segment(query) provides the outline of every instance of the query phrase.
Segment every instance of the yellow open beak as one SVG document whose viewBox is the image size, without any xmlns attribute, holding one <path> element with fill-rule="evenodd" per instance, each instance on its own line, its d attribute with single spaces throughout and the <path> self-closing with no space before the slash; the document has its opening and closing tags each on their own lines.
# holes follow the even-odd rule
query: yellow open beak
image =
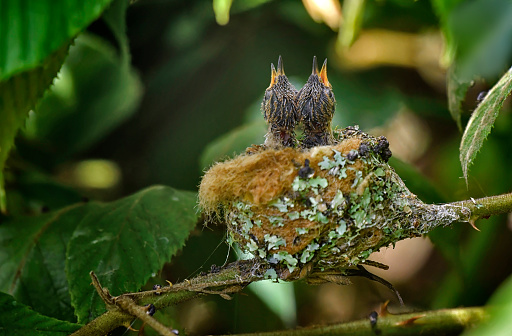
<svg viewBox="0 0 512 336">
<path fill-rule="evenodd" d="M 313 67 L 312 74 L 314 74 L 318 76 L 323 84 L 326 86 L 330 87 L 331 86 L 328 80 L 327 75 L 327 60 L 326 58 L 321 69 L 319 73 L 318 68 L 317 60 L 316 56 L 314 56 L 313 61 Z"/>
</svg>

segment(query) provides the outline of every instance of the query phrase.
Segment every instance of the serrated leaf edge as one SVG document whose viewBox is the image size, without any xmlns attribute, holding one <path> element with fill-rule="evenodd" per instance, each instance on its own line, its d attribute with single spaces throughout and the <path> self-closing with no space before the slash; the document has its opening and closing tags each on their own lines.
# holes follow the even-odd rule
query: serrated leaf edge
<svg viewBox="0 0 512 336">
<path fill-rule="evenodd" d="M 512 66 L 500 79 L 489 92 L 484 99 L 478 106 L 473 113 L 466 127 L 461 141 L 460 150 L 460 159 L 464 178 L 467 186 L 468 182 L 468 174 L 469 168 L 483 144 L 483 142 L 488 136 L 505 100 L 510 94 L 512 90 Z M 480 120 L 482 122 L 478 125 L 474 124 Z M 488 110 L 489 106 L 492 109 Z M 472 133 L 473 129 L 476 132 Z"/>
</svg>

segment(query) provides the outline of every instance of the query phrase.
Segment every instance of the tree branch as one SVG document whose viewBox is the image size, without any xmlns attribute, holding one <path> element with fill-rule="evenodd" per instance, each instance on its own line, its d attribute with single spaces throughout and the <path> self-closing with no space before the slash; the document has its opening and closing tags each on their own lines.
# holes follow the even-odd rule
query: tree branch
<svg viewBox="0 0 512 336">
<path fill-rule="evenodd" d="M 214 270 L 207 274 L 156 290 L 124 294 L 117 297 L 111 297 L 107 290 L 102 288 L 92 271 L 91 276 L 94 285 L 99 294 L 106 304 L 108 311 L 75 332 L 72 336 L 81 336 L 104 335 L 120 326 L 128 327 L 134 318 L 141 317 L 139 309 L 148 304 L 153 304 L 157 310 L 172 305 L 198 297 L 205 294 L 218 294 L 224 296 L 240 291 L 251 282 L 263 280 L 265 273 L 271 266 L 261 261 L 249 260 L 242 260 L 230 264 L 218 270 Z"/>
<path fill-rule="evenodd" d="M 121 297 L 115 302 L 121 309 L 138 318 L 150 326 L 162 336 L 176 336 L 169 328 L 157 321 L 157 320 L 147 313 L 147 310 L 142 307 L 138 305 L 131 299 L 127 297 Z"/>
<path fill-rule="evenodd" d="M 265 276 L 265 272 L 271 268 L 269 264 L 262 260 L 245 260 L 238 261 L 204 275 L 156 290 L 125 294 L 112 298 L 107 289 L 102 288 L 92 272 L 93 284 L 109 310 L 71 335 L 77 336 L 94 335 L 104 335 L 120 326 L 128 326 L 135 317 L 140 317 L 139 311 L 127 309 L 124 304 L 128 300 L 139 309 L 148 304 L 153 304 L 157 310 L 195 298 L 205 294 L 219 294 L 226 299 L 230 294 L 238 292 L 252 282 L 263 280 Z M 426 335 L 441 331 L 459 330 L 469 324 L 480 322 L 486 315 L 483 308 L 470 308 L 427 312 L 420 314 L 393 315 L 380 318 L 379 326 L 386 331 L 386 335 L 402 335 L 401 330 L 406 330 L 409 334 L 419 330 Z M 449 203 L 440 206 L 452 209 L 459 214 L 461 220 L 473 222 L 477 219 L 508 212 L 512 212 L 512 193 L 501 195 Z M 335 326 L 270 333 L 266 333 L 261 335 L 312 335 L 330 333 L 349 333 L 353 335 L 374 335 L 368 331 L 369 321 L 358 321 Z M 397 328 L 397 324 L 419 316 L 421 317 L 407 324 L 407 328 L 402 324 Z"/>
<path fill-rule="evenodd" d="M 464 207 L 468 208 L 471 212 L 471 217 L 472 218 L 468 219 L 473 221 L 481 218 L 485 218 L 490 216 L 495 215 L 512 212 L 512 193 L 503 194 L 495 196 L 491 196 L 478 199 L 473 199 L 462 201 L 450 203 L 446 204 L 458 208 Z"/>
<path fill-rule="evenodd" d="M 460 308 L 395 315 L 388 315 L 380 317 L 372 321 L 369 317 L 362 320 L 325 326 L 259 333 L 238 334 L 235 336 L 305 336 L 328 335 L 371 336 L 380 335 L 392 336 L 411 335 L 433 336 L 442 335 L 458 335 L 464 330 L 481 323 L 488 319 L 489 314 L 486 308 L 478 307 L 472 308 Z"/>
</svg>

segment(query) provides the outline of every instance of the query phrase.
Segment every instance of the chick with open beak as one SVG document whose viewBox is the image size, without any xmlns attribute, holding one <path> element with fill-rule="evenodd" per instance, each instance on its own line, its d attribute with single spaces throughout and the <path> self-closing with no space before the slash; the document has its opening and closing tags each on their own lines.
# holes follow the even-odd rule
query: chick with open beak
<svg viewBox="0 0 512 336">
<path fill-rule="evenodd" d="M 271 79 L 270 86 L 266 89 L 262 105 L 262 109 L 265 119 L 269 126 L 269 130 L 265 137 L 265 146 L 272 148 L 295 147 L 296 143 L 295 134 L 294 130 L 298 119 L 298 114 L 296 106 L 296 99 L 297 91 L 294 86 L 290 83 L 284 72 L 283 64 L 281 56 L 279 56 L 277 71 L 271 63 Z"/>
<path fill-rule="evenodd" d="M 335 143 L 332 133 L 331 124 L 335 109 L 335 99 L 332 87 L 328 80 L 326 71 L 327 59 L 324 62 L 320 72 L 318 69 L 316 55 L 313 59 L 313 70 L 307 82 L 299 92 L 297 96 L 297 108 L 300 114 L 300 117 L 304 126 L 304 137 L 300 144 L 304 148 L 310 148 L 316 146 L 331 145 Z"/>
</svg>

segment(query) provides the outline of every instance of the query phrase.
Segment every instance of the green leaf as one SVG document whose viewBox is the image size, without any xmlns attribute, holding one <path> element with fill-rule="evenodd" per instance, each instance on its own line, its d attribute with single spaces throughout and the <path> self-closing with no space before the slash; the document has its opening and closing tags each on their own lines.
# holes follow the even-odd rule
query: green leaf
<svg viewBox="0 0 512 336">
<path fill-rule="evenodd" d="M 0 81 L 0 211 L 6 213 L 6 204 L 4 187 L 3 172 L 4 167 L 8 154 L 14 143 L 14 139 L 18 131 L 28 114 L 29 110 L 34 108 L 37 101 L 42 97 L 45 90 L 49 87 L 65 59 L 68 49 L 68 44 L 49 57 L 44 64 L 28 71 L 19 74 L 5 81 Z M 2 22 L 1 16 L 3 12 L 0 10 L 0 26 Z M 3 49 L 0 46 L 0 55 Z"/>
<path fill-rule="evenodd" d="M 30 110 L 34 108 L 36 103 L 50 85 L 62 64 L 67 52 L 68 45 L 75 36 L 92 22 L 97 19 L 106 7 L 110 4 L 111 0 L 95 0 L 86 2 L 74 0 L 43 0 L 39 1 L 19 0 L 5 0 L 0 3 L 0 212 L 7 212 L 3 176 L 4 165 L 10 150 L 14 142 L 14 138 Z"/>
<path fill-rule="evenodd" d="M 243 125 L 231 131 L 215 140 L 206 147 L 201 156 L 200 163 L 201 167 L 203 170 L 209 167 L 212 163 L 228 157 L 235 154 L 243 153 L 247 148 L 253 144 L 260 144 L 264 142 L 264 135 L 266 132 L 266 127 L 262 117 L 261 119 L 251 123 Z"/>
<path fill-rule="evenodd" d="M 512 67 L 507 72 L 489 92 L 473 113 L 467 125 L 461 141 L 460 150 L 460 159 L 465 180 L 467 185 L 468 171 L 469 167 L 475 159 L 476 155 L 482 146 L 483 142 L 487 137 L 504 102 L 512 90 Z"/>
<path fill-rule="evenodd" d="M 339 47 L 343 48 L 347 48 L 351 46 L 356 39 L 359 32 L 361 28 L 363 19 L 366 0 L 343 0 L 343 24 L 339 31 L 338 36 L 337 43 Z"/>
<path fill-rule="evenodd" d="M 462 131 L 461 120 L 462 109 L 461 106 L 465 98 L 467 91 L 471 84 L 471 81 L 466 81 L 459 79 L 457 73 L 455 70 L 455 65 L 452 65 L 448 71 L 447 76 L 447 85 L 448 105 L 450 113 L 452 117 L 455 121 L 460 131 Z"/>
<path fill-rule="evenodd" d="M 0 81 L 6 80 L 16 74 L 33 69 L 47 63 L 47 57 L 62 49 L 67 43 L 92 22 L 98 18 L 112 0 L 93 0 L 89 1 L 69 0 L 40 0 L 36 1 L 26 0 L 2 0 L 0 9 Z"/>
<path fill-rule="evenodd" d="M 76 44 L 70 50 L 69 56 L 52 91 L 42 101 L 36 113 L 30 116 L 25 133 L 28 138 L 42 142 L 61 155 L 69 155 L 86 149 L 98 141 L 121 123 L 129 118 L 135 111 L 141 98 L 142 86 L 138 77 L 133 69 L 126 63 L 129 55 L 120 58 L 112 45 L 93 35 L 83 34 L 76 39 Z"/>
<path fill-rule="evenodd" d="M 30 305 L 36 310 L 48 316 L 71 321 L 75 320 L 64 269 L 67 244 L 79 220 L 86 212 L 86 207 L 79 204 L 58 211 L 38 216 L 29 216 L 10 220 L 0 225 L 0 290 L 12 293 L 20 301 Z"/>
<path fill-rule="evenodd" d="M 63 209 L 38 216 L 30 216 L 8 220 L 0 225 L 0 290 L 14 294 L 18 300 L 30 305 L 36 310 L 50 316 L 71 321 L 75 320 L 69 292 L 71 289 L 75 299 L 90 295 L 91 302 L 95 302 L 96 297 L 87 272 L 93 270 L 98 272 L 105 285 L 115 292 L 134 291 L 139 289 L 153 273 L 157 272 L 183 245 L 188 234 L 195 224 L 198 217 L 195 210 L 196 198 L 194 193 L 179 191 L 166 187 L 152 187 L 130 196 L 111 203 L 98 203 L 76 204 Z M 92 308 L 91 303 L 78 306 L 83 312 Z M 102 276 L 104 272 L 110 272 L 108 280 Z M 66 254 L 73 260 L 72 264 L 66 258 Z M 67 276 L 64 271 L 65 267 L 69 270 Z M 112 285 L 112 279 L 117 281 Z"/>
<path fill-rule="evenodd" d="M 30 336 L 34 335 L 41 336 L 65 336 L 70 334 L 79 329 L 80 325 L 62 321 L 39 314 L 35 312 L 28 307 L 19 303 L 11 296 L 0 292 L 0 335 L 19 336 Z"/>
<path fill-rule="evenodd" d="M 72 301 L 79 322 L 84 323 L 106 311 L 105 306 L 90 283 L 89 272 L 94 271 L 103 286 L 107 287 L 113 295 L 139 290 L 177 251 L 183 247 L 186 239 L 196 223 L 198 216 L 195 209 L 196 201 L 196 193 L 175 190 L 167 187 L 155 186 L 141 191 L 135 194 L 112 203 L 92 203 L 88 205 L 88 212 L 80 221 L 68 245 L 66 269 Z"/>
</svg>

